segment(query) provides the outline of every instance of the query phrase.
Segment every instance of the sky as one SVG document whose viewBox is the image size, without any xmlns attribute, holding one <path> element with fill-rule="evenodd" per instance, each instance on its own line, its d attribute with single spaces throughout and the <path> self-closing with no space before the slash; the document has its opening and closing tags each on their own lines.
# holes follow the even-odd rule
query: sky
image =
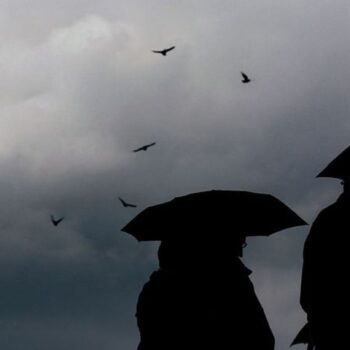
<svg viewBox="0 0 350 350">
<path fill-rule="evenodd" d="M 3 349 L 51 350 L 136 349 L 139 337 L 134 314 L 138 294 L 156 265 L 157 242 L 141 243 L 119 230 L 143 208 L 192 192 L 214 189 L 239 189 L 274 194 L 311 224 L 321 209 L 334 201 L 342 190 L 338 180 L 314 178 L 333 158 L 350 144 L 349 93 L 350 89 L 349 1 L 209 0 L 113 0 L 59 0 L 2 0 L 0 4 L 0 290 L 0 343 Z M 253 271 L 252 280 L 276 338 L 276 350 L 286 349 L 306 320 L 299 303 L 303 243 L 310 228 L 306 226 L 282 231 L 268 238 L 249 238 L 242 261 Z M 173 45 L 177 47 L 165 57 L 150 52 Z M 151 142 L 158 143 L 146 152 L 133 153 L 133 149 Z M 121 207 L 118 196 L 138 205 L 137 209 Z M 57 228 L 50 223 L 50 215 L 66 217 Z M 249 84 L 241 84 L 241 70 L 253 79 Z"/>
</svg>

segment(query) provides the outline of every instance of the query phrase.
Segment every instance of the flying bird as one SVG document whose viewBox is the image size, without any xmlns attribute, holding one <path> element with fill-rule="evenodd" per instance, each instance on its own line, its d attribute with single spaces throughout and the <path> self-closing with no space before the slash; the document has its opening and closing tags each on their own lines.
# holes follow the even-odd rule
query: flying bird
<svg viewBox="0 0 350 350">
<path fill-rule="evenodd" d="M 130 207 L 135 208 L 138 206 L 130 203 L 125 202 L 122 198 L 118 197 L 118 198 L 122 204 L 124 208 L 125 207 Z"/>
<path fill-rule="evenodd" d="M 64 217 L 60 217 L 62 218 L 56 220 L 53 215 L 50 216 L 52 224 L 55 226 L 57 226 L 62 220 L 63 222 Z"/>
<path fill-rule="evenodd" d="M 133 152 L 146 151 L 147 151 L 148 148 L 153 146 L 157 143 L 155 142 L 153 142 L 153 143 L 145 145 L 141 147 L 134 150 L 133 151 Z"/>
<path fill-rule="evenodd" d="M 251 81 L 247 75 L 243 72 L 241 72 L 241 74 L 243 78 L 242 83 L 249 83 Z"/>
<path fill-rule="evenodd" d="M 172 46 L 172 47 L 166 49 L 160 50 L 152 50 L 153 53 L 158 53 L 164 55 L 162 56 L 166 56 L 168 52 L 176 48 L 174 47 L 176 46 Z"/>
</svg>

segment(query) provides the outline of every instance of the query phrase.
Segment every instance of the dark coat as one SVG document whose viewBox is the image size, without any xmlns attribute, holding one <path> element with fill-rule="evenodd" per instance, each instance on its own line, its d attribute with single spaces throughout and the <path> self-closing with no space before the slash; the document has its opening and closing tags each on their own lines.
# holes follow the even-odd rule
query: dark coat
<svg viewBox="0 0 350 350">
<path fill-rule="evenodd" d="M 350 197 L 342 194 L 336 202 L 320 212 L 312 226 L 304 247 L 304 260 L 302 276 L 301 294 L 300 303 L 307 314 L 313 340 L 317 349 L 331 349 L 344 344 L 348 330 L 344 328 L 348 323 L 347 318 L 349 314 L 349 289 L 348 284 L 349 280 L 348 263 L 344 258 L 349 255 L 350 221 Z"/>
<path fill-rule="evenodd" d="M 212 271 L 202 275 L 198 271 L 172 272 L 161 270 L 153 273 L 140 294 L 137 306 L 137 318 L 141 339 L 138 350 L 152 350 L 207 349 L 274 350 L 274 338 L 262 308 L 257 298 L 252 284 L 248 276 L 250 272 L 238 258 L 230 266 L 219 271 Z"/>
</svg>

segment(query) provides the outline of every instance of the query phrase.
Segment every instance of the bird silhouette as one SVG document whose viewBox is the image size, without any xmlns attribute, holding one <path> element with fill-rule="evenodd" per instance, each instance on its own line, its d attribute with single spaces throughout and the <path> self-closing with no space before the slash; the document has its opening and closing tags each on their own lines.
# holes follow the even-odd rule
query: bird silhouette
<svg viewBox="0 0 350 350">
<path fill-rule="evenodd" d="M 125 207 L 130 207 L 135 208 L 138 206 L 130 203 L 125 202 L 122 198 L 118 197 L 118 198 L 122 204 L 124 208 Z"/>
<path fill-rule="evenodd" d="M 249 83 L 251 81 L 247 75 L 243 72 L 241 72 L 241 74 L 243 78 L 242 83 Z"/>
<path fill-rule="evenodd" d="M 153 146 L 157 143 L 155 142 L 153 142 L 153 143 L 145 145 L 141 147 L 134 150 L 133 151 L 133 152 L 146 151 L 147 151 L 148 148 Z"/>
<path fill-rule="evenodd" d="M 168 52 L 174 49 L 176 47 L 174 46 L 171 47 L 166 49 L 160 50 L 152 50 L 153 53 L 158 53 L 164 55 L 162 56 L 166 56 Z"/>
<path fill-rule="evenodd" d="M 62 220 L 63 222 L 64 217 L 60 217 L 62 218 L 56 220 L 53 215 L 50 216 L 52 224 L 55 226 L 57 226 Z"/>
</svg>

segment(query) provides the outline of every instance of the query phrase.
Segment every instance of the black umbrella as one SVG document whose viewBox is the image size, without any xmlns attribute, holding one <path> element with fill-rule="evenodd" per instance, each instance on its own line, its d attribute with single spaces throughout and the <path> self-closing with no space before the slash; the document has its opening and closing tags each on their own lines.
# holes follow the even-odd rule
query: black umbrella
<svg viewBox="0 0 350 350">
<path fill-rule="evenodd" d="M 122 230 L 134 236 L 140 241 L 161 240 L 171 237 L 181 238 L 182 233 L 187 238 L 189 232 L 193 238 L 201 238 L 208 234 L 211 236 L 215 232 L 216 237 L 228 237 L 232 231 L 249 236 L 267 236 L 275 232 L 291 227 L 306 224 L 297 214 L 279 200 L 271 195 L 242 191 L 232 191 L 215 190 L 196 193 L 176 198 L 168 202 L 146 208 L 126 225 Z"/>
<path fill-rule="evenodd" d="M 350 177 L 350 146 L 347 148 L 341 153 L 323 170 L 316 176 L 318 177 L 330 177 L 334 178 L 345 179 Z"/>
<path fill-rule="evenodd" d="M 308 344 L 307 350 L 312 350 L 314 346 L 312 341 L 311 336 L 310 330 L 309 323 L 306 323 L 303 327 L 299 332 L 291 344 L 291 346 L 299 344 Z"/>
</svg>

